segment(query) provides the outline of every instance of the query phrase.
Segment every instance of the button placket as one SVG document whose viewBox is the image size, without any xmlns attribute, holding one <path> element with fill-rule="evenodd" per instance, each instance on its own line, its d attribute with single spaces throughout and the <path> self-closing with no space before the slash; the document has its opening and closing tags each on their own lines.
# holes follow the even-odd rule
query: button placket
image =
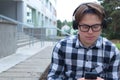
<svg viewBox="0 0 120 80">
<path fill-rule="evenodd" d="M 89 56 L 90 52 L 90 50 L 87 50 L 86 55 L 86 60 L 87 62 L 90 61 L 91 57 Z"/>
<path fill-rule="evenodd" d="M 91 71 L 92 64 L 91 59 L 91 54 L 92 56 L 91 50 L 88 49 L 86 52 L 86 62 L 85 66 L 87 67 L 86 70 L 86 71 L 90 72 L 88 71 Z"/>
</svg>

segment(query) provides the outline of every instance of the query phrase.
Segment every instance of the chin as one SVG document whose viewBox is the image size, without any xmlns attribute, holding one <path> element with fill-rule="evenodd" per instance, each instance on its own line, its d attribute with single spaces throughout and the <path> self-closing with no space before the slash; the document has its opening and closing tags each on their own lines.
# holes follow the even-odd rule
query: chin
<svg viewBox="0 0 120 80">
<path fill-rule="evenodd" d="M 95 41 L 88 41 L 85 43 L 87 43 L 91 45 L 95 43 Z"/>
</svg>

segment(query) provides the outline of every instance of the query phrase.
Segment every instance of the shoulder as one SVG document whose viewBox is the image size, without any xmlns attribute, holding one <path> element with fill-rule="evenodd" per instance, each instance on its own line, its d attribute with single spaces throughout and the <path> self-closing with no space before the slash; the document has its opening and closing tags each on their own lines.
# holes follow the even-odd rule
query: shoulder
<svg viewBox="0 0 120 80">
<path fill-rule="evenodd" d="M 103 44 L 107 46 L 111 46 L 116 47 L 115 43 L 114 43 L 106 38 L 104 36 L 103 39 Z"/>
<path fill-rule="evenodd" d="M 65 38 L 60 40 L 59 43 L 72 43 L 77 40 L 77 36 L 73 35 L 75 36 L 71 36 L 65 37 Z"/>
<path fill-rule="evenodd" d="M 114 43 L 106 38 L 103 37 L 103 44 L 105 48 L 106 51 L 108 51 L 116 53 L 120 53 L 120 52 L 116 46 L 115 43 Z"/>
</svg>

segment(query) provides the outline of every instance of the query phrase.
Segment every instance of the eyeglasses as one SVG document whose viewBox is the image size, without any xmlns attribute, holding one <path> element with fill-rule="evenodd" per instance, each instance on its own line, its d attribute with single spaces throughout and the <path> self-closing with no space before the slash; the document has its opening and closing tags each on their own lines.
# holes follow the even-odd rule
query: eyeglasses
<svg viewBox="0 0 120 80">
<path fill-rule="evenodd" d="M 101 30 L 102 28 L 102 24 L 96 24 L 90 25 L 84 24 L 80 25 L 79 23 L 78 27 L 79 26 L 81 31 L 84 32 L 88 32 L 91 27 L 92 31 L 97 32 Z"/>
</svg>

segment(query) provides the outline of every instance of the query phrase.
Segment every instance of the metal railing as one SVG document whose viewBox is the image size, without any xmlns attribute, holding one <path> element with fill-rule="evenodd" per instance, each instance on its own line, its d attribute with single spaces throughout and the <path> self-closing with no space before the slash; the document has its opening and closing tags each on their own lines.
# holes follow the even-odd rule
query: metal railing
<svg viewBox="0 0 120 80">
<path fill-rule="evenodd" d="M 15 20 L 5 16 L 1 15 L 0 16 L 0 21 L 4 21 L 13 23 L 17 25 L 16 28 L 16 39 L 19 40 L 20 40 L 25 37 L 28 37 L 29 41 L 28 39 L 28 44 L 29 46 L 34 45 L 35 42 L 40 41 L 41 45 L 41 47 L 44 46 L 45 42 L 45 41 L 49 41 L 53 42 L 53 44 L 61 38 L 58 38 L 58 36 L 53 34 L 53 35 L 48 34 L 50 33 L 46 34 L 46 30 L 49 29 L 50 30 L 54 30 L 62 32 L 59 28 L 49 28 L 51 27 L 47 28 L 49 27 L 45 28 L 46 27 L 42 28 L 36 28 L 32 25 L 26 24 Z M 65 32 L 67 35 L 71 35 L 69 33 Z"/>
</svg>

